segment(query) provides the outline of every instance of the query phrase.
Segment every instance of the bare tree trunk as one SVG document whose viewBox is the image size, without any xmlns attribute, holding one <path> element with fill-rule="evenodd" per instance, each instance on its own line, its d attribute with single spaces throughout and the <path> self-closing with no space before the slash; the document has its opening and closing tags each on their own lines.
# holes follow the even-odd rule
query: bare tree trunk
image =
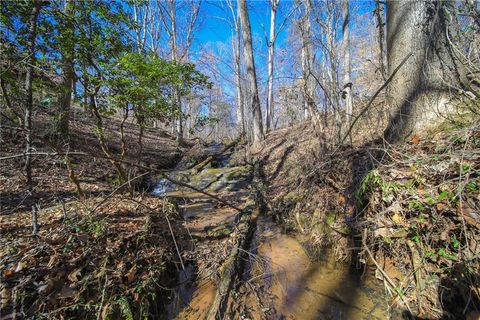
<svg viewBox="0 0 480 320">
<path fill-rule="evenodd" d="M 345 99 L 347 127 L 351 122 L 353 110 L 352 84 L 351 79 L 351 65 L 350 46 L 349 25 L 350 17 L 349 8 L 349 4 L 348 0 L 342 0 L 342 17 L 343 23 L 342 28 L 343 40 L 344 62 L 344 80 L 343 78 L 344 85 L 342 95 L 341 97 Z"/>
<path fill-rule="evenodd" d="M 227 4 L 230 10 L 232 17 L 233 22 L 232 33 L 232 47 L 235 64 L 236 88 L 236 100 L 237 104 L 236 113 L 236 124 L 239 131 L 240 135 L 245 135 L 245 121 L 244 104 L 242 92 L 242 82 L 241 59 L 241 32 L 239 23 L 238 18 L 235 12 L 233 2 L 229 0 L 227 0 Z"/>
<path fill-rule="evenodd" d="M 307 82 L 308 84 L 308 75 L 309 71 L 308 62 L 308 56 L 306 42 L 304 38 L 304 37 L 301 38 L 304 39 L 304 40 L 302 44 L 301 51 L 301 56 L 302 76 L 302 80 L 303 100 L 304 120 L 308 120 L 310 117 L 308 102 L 308 95 L 309 97 L 308 87 Z"/>
<path fill-rule="evenodd" d="M 75 76 L 74 65 L 74 24 L 71 15 L 73 14 L 75 2 L 71 1 L 65 0 L 64 7 L 64 24 L 61 32 L 63 33 L 65 41 L 62 42 L 63 49 L 62 56 L 62 64 L 63 82 L 61 85 L 61 91 L 59 105 L 59 111 L 58 113 L 59 117 L 56 130 L 57 132 L 57 136 L 68 139 L 69 131 L 69 117 L 71 106 L 72 96 Z"/>
<path fill-rule="evenodd" d="M 376 0 L 376 7 L 374 12 L 377 20 L 378 35 L 379 55 L 378 59 L 379 69 L 381 74 L 384 81 L 387 79 L 387 71 L 385 65 L 384 51 L 385 51 L 384 45 L 385 37 L 384 31 L 385 23 L 383 20 L 384 5 L 381 0 Z"/>
<path fill-rule="evenodd" d="M 171 30 L 170 38 L 171 44 L 171 57 L 173 61 L 177 62 L 177 55 L 178 51 L 177 44 L 177 39 L 176 16 L 176 7 L 175 0 L 170 0 L 170 8 Z M 183 140 L 182 107 L 180 94 L 178 89 L 175 89 L 174 96 L 175 105 L 176 109 L 176 123 L 175 127 L 176 139 L 180 144 Z"/>
<path fill-rule="evenodd" d="M 145 50 L 145 46 L 147 33 L 147 21 L 149 12 L 150 2 L 149 0 L 146 0 L 144 5 L 145 7 L 142 15 L 138 2 L 136 1 L 133 2 L 134 16 L 134 20 L 136 24 L 134 29 L 135 29 L 137 51 L 140 55 Z"/>
<path fill-rule="evenodd" d="M 252 40 L 250 24 L 246 2 L 246 0 L 238 0 L 238 13 L 241 26 L 244 51 L 244 59 L 247 71 L 247 80 L 250 92 L 250 104 L 253 116 L 253 145 L 257 145 L 264 139 L 264 135 L 263 131 L 261 109 L 258 91 L 254 58 L 252 44 Z"/>
<path fill-rule="evenodd" d="M 274 111 L 273 90 L 273 82 L 274 60 L 275 37 L 276 39 L 275 30 L 276 13 L 279 0 L 270 0 L 271 5 L 270 22 L 270 30 L 268 46 L 268 90 L 267 97 L 266 120 L 266 132 L 270 131 L 271 122 L 273 122 Z"/>
<path fill-rule="evenodd" d="M 460 88 L 460 71 L 451 51 L 451 44 L 448 37 L 454 18 L 454 1 L 419 0 L 405 1 L 388 1 L 387 3 L 387 49 L 388 69 L 391 73 L 407 55 L 412 55 L 403 68 L 399 70 L 390 83 L 388 96 L 389 104 L 393 109 L 393 114 L 385 134 L 388 139 L 393 140 L 403 137 L 417 130 L 423 129 L 434 124 L 442 115 L 451 112 L 453 94 Z"/>
<path fill-rule="evenodd" d="M 314 61 L 313 53 L 313 49 L 310 14 L 312 9 L 310 0 L 304 2 L 305 4 L 305 13 L 300 22 L 300 28 L 302 40 L 302 46 L 301 50 L 302 60 L 302 88 L 304 99 L 304 120 L 311 118 L 313 119 L 313 125 L 316 126 L 319 124 L 317 111 L 315 105 L 315 86 L 313 82 L 313 59 Z"/>
<path fill-rule="evenodd" d="M 243 101 L 242 90 L 242 82 L 240 54 L 241 39 L 240 38 L 240 31 L 238 25 L 238 21 L 235 26 L 236 32 L 236 44 L 235 44 L 232 36 L 232 47 L 234 50 L 235 63 L 236 83 L 237 84 L 236 89 L 236 93 L 237 107 L 236 111 L 237 115 L 237 126 L 240 130 L 240 135 L 244 135 L 245 133 L 244 105 Z"/>
<path fill-rule="evenodd" d="M 335 27 L 334 23 L 335 19 L 334 17 L 335 3 L 333 2 L 327 5 L 327 11 L 325 27 L 326 37 L 326 44 L 329 66 L 327 74 L 329 81 L 329 99 L 334 115 L 336 139 L 339 141 L 342 137 L 341 133 L 342 129 L 342 118 L 339 98 L 338 77 L 337 79 L 338 72 L 337 51 L 336 46 Z"/>
<path fill-rule="evenodd" d="M 43 2 L 35 1 L 29 18 L 28 43 L 28 66 L 26 71 L 25 84 L 26 99 L 25 104 L 25 118 L 24 123 L 26 134 L 26 146 L 25 150 L 26 154 L 25 161 L 25 169 L 27 180 L 27 187 L 29 191 L 33 190 L 31 159 L 30 153 L 32 149 L 32 121 L 33 95 L 32 83 L 33 77 L 33 69 L 36 61 L 35 54 L 35 49 L 37 30 L 37 22 L 40 11 Z"/>
</svg>

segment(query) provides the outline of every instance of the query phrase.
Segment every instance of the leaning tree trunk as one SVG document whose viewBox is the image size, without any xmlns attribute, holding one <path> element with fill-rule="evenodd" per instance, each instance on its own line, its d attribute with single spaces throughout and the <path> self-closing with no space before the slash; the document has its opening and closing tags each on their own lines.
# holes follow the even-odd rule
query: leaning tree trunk
<svg viewBox="0 0 480 320">
<path fill-rule="evenodd" d="M 386 139 L 395 140 L 404 137 L 420 129 L 433 125 L 452 109 L 453 103 L 453 94 L 460 86 L 460 75 L 459 68 L 452 54 L 449 36 L 455 17 L 453 11 L 455 2 L 447 1 L 423 0 L 397 1 L 390 0 L 387 3 L 387 51 L 388 69 L 391 73 L 407 56 L 411 56 L 406 63 L 397 73 L 389 85 L 388 98 L 389 105 L 393 112 L 389 125 L 385 133 Z"/>
<path fill-rule="evenodd" d="M 246 0 L 238 0 L 238 13 L 241 26 L 243 40 L 244 54 L 244 59 L 247 72 L 247 80 L 250 93 L 250 103 L 253 116 L 253 145 L 258 145 L 259 142 L 264 139 L 264 135 L 263 131 L 261 109 L 258 91 L 256 75 L 254 59 L 252 44 L 252 40 L 250 24 L 246 2 Z"/>
<path fill-rule="evenodd" d="M 35 63 L 35 49 L 37 30 L 37 22 L 42 3 L 39 1 L 34 1 L 32 10 L 29 19 L 28 42 L 27 46 L 28 48 L 28 64 L 25 79 L 25 90 L 26 94 L 25 105 L 25 118 L 24 123 L 26 135 L 25 162 L 25 169 L 27 181 L 27 187 L 29 191 L 33 190 L 31 159 L 30 153 L 32 149 L 32 121 L 33 95 L 32 83 L 33 75 L 33 70 Z"/>
</svg>

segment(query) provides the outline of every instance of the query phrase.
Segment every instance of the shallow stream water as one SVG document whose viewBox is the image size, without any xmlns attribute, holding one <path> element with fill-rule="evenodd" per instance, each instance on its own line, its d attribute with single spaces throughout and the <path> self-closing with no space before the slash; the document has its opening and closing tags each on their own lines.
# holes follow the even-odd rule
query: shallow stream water
<svg viewBox="0 0 480 320">
<path fill-rule="evenodd" d="M 389 311 L 385 301 L 382 282 L 369 275 L 363 276 L 361 272 L 347 264 L 337 263 L 331 251 L 325 250 L 320 256 L 319 261 L 312 261 L 305 251 L 300 237 L 283 233 L 280 228 L 264 214 L 259 217 L 253 243 L 251 250 L 248 275 L 243 277 L 243 288 L 233 303 L 243 304 L 238 310 L 235 317 L 260 319 L 389 319 Z M 159 195 L 185 199 L 185 205 L 180 205 L 180 211 L 186 222 L 186 226 L 192 234 L 204 232 L 226 222 L 232 223 L 236 213 L 233 209 L 217 206 L 214 201 L 204 195 L 186 190 L 179 190 L 162 180 L 154 191 Z M 196 279 L 194 268 L 188 265 L 186 269 L 179 272 L 176 298 L 169 310 L 168 318 L 187 319 L 205 319 L 215 296 L 216 289 L 214 280 Z M 204 186 L 219 197 L 228 196 L 246 201 L 248 194 L 248 186 L 241 175 L 231 173 L 237 169 L 228 167 L 207 169 L 196 177 L 190 175 L 189 180 Z M 228 177 L 234 177 L 232 182 Z"/>
</svg>

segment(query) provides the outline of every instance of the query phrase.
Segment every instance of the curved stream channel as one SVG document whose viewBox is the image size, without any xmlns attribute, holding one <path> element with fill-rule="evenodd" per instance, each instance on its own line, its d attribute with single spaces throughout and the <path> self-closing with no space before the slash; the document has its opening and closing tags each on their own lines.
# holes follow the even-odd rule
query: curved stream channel
<svg viewBox="0 0 480 320">
<path fill-rule="evenodd" d="M 228 318 L 245 319 L 388 319 L 388 308 L 385 301 L 382 282 L 369 275 L 362 276 L 361 272 L 346 264 L 336 262 L 329 250 L 325 250 L 320 261 L 311 261 L 302 245 L 302 239 L 298 236 L 286 234 L 265 214 L 260 214 L 251 247 L 248 254 L 249 260 L 240 285 L 238 282 L 229 302 L 231 306 Z M 208 246 L 217 250 L 224 248 L 236 219 L 237 211 L 226 206 L 220 205 L 213 199 L 203 194 L 182 188 L 178 188 L 164 179 L 157 183 L 154 194 L 174 198 L 179 205 L 181 215 L 185 220 L 185 226 L 194 241 L 195 248 Z M 189 171 L 175 173 L 175 179 L 180 178 L 192 185 L 230 201 L 242 209 L 249 197 L 251 180 L 249 176 L 250 172 L 247 167 L 233 167 L 228 165 L 228 158 L 224 155 L 220 161 L 196 174 Z M 185 269 L 179 272 L 175 300 L 170 304 L 167 319 L 207 319 L 207 315 L 216 293 L 216 281 L 207 276 L 198 274 L 192 264 L 186 264 Z M 223 261 L 217 261 L 220 270 Z"/>
</svg>

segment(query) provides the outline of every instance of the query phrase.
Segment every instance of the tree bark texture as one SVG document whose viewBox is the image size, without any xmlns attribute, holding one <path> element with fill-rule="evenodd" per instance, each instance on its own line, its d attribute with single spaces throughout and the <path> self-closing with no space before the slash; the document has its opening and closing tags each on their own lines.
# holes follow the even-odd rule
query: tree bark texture
<svg viewBox="0 0 480 320">
<path fill-rule="evenodd" d="M 26 135 L 26 144 L 25 151 L 26 155 L 25 160 L 25 169 L 27 181 L 27 187 L 29 191 L 33 190 L 32 174 L 31 157 L 30 153 L 32 150 L 32 120 L 33 98 L 33 90 L 32 85 L 33 75 L 33 71 L 36 59 L 35 54 L 35 50 L 37 30 L 37 22 L 40 11 L 41 10 L 42 2 L 38 1 L 34 1 L 31 13 L 30 13 L 28 29 L 28 60 L 27 58 L 28 64 L 25 79 L 25 91 L 26 95 L 25 102 L 25 118 L 24 123 Z"/>
<path fill-rule="evenodd" d="M 275 42 L 275 31 L 276 17 L 277 7 L 280 0 L 270 0 L 271 4 L 270 23 L 270 29 L 268 47 L 268 89 L 267 98 L 266 121 L 266 131 L 267 133 L 270 129 L 273 120 L 274 115 L 273 86 L 274 56 Z"/>
<path fill-rule="evenodd" d="M 264 138 L 261 109 L 258 91 L 255 67 L 250 24 L 246 2 L 246 0 L 238 0 L 238 13 L 241 26 L 244 52 L 244 60 L 247 73 L 247 81 L 250 93 L 249 98 L 249 103 L 253 116 L 253 145 L 257 145 Z"/>
<path fill-rule="evenodd" d="M 455 22 L 453 16 L 454 1 L 419 0 L 403 1 L 388 0 L 387 5 L 387 49 L 388 71 L 394 70 L 407 55 L 412 53 L 412 57 L 407 61 L 404 67 L 400 69 L 391 82 L 388 89 L 388 102 L 392 112 L 390 122 L 385 134 L 386 138 L 390 140 L 396 140 L 422 128 L 423 129 L 436 122 L 443 115 L 451 111 L 454 104 L 452 100 L 453 94 L 460 88 L 460 69 L 453 56 L 449 39 L 449 35 Z"/>
</svg>

